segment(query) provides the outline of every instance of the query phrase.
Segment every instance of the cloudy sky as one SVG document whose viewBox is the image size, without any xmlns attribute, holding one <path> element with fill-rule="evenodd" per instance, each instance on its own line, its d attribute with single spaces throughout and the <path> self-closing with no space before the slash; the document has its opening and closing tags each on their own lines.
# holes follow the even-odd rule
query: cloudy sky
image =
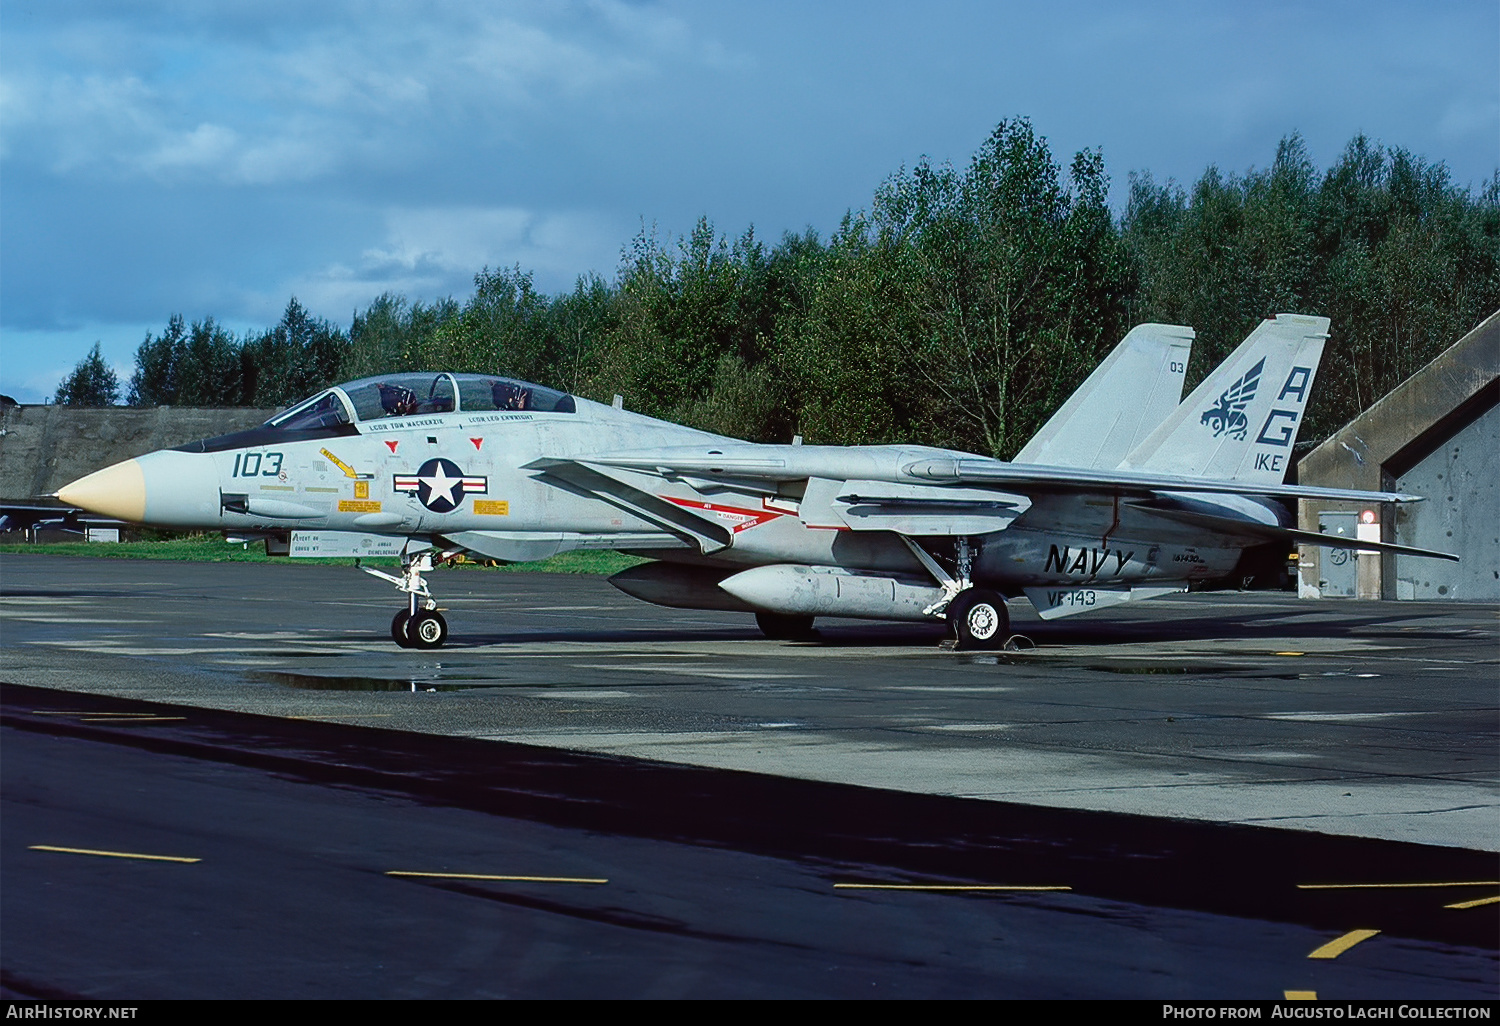
<svg viewBox="0 0 1500 1026">
<path fill-rule="evenodd" d="M 520 263 L 546 292 L 566 290 L 580 273 L 614 274 L 622 248 L 644 224 L 676 237 L 703 214 L 732 236 L 751 226 L 767 241 L 810 226 L 826 235 L 848 208 L 864 208 L 881 180 L 924 155 L 962 165 L 1000 119 L 1029 116 L 1063 163 L 1079 147 L 1102 147 L 1119 205 L 1132 169 L 1191 184 L 1209 163 L 1234 172 L 1268 164 L 1282 135 L 1300 131 L 1316 164 L 1326 167 L 1356 132 L 1446 163 L 1456 183 L 1480 188 L 1500 164 L 1500 7 L 1492 0 L 1465 2 L 976 2 L 494 2 L 43 2 L 0 0 L 0 393 L 41 402 L 96 340 L 124 378 L 146 330 L 159 331 L 171 314 L 215 318 L 240 332 L 273 324 L 293 293 L 315 313 L 342 324 L 383 290 L 423 299 L 467 295 L 477 269 Z"/>
</svg>

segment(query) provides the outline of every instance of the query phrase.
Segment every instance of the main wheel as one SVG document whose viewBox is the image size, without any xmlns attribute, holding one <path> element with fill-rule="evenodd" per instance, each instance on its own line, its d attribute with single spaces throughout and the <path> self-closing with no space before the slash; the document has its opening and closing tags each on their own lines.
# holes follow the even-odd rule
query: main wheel
<svg viewBox="0 0 1500 1026">
<path fill-rule="evenodd" d="M 396 612 L 391 624 L 391 635 L 394 642 L 404 648 L 411 646 L 408 630 L 410 614 L 406 609 Z"/>
<path fill-rule="evenodd" d="M 445 641 L 448 635 L 448 628 L 445 620 L 441 614 L 435 610 L 422 610 L 411 618 L 407 626 L 408 643 L 410 647 L 422 649 L 431 649 L 440 647 Z"/>
<path fill-rule="evenodd" d="M 999 594 L 985 589 L 971 588 L 960 593 L 953 601 L 948 610 L 948 619 L 955 635 L 958 649 L 993 649 L 1002 647 L 1009 634 L 1008 612 L 1003 599 Z"/>
<path fill-rule="evenodd" d="M 806 640 L 816 636 L 813 629 L 814 617 L 809 615 L 784 614 L 768 612 L 757 612 L 756 617 L 757 625 L 766 637 L 773 640 Z"/>
</svg>

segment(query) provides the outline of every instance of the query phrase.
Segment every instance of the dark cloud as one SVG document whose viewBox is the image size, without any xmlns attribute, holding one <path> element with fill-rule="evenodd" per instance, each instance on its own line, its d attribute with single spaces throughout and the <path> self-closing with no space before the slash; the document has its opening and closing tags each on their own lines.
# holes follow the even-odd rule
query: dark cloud
<svg viewBox="0 0 1500 1026">
<path fill-rule="evenodd" d="M 1499 13 L 1492 2 L 1413 7 L 1402 4 L 1119 5 L 1096 2 L 1008 8 L 986 3 L 731 4 L 727 3 L 273 3 L 36 5 L 4 0 L 0 58 L 4 190 L 0 192 L 0 392 L 39 375 L 36 341 L 52 330 L 63 347 L 90 333 L 126 362 L 144 324 L 163 323 L 172 312 L 241 324 L 270 323 L 294 290 L 316 314 L 340 320 L 387 288 L 425 299 L 464 294 L 479 267 L 521 263 L 546 290 L 566 288 L 580 272 L 613 273 L 620 249 L 643 222 L 677 235 L 705 213 L 731 235 L 753 223 L 763 239 L 811 226 L 827 232 L 848 208 L 863 206 L 883 177 L 925 155 L 962 164 L 1000 118 L 1029 115 L 1063 161 L 1081 146 L 1102 147 L 1120 201 L 1129 169 L 1190 183 L 1210 163 L 1233 172 L 1269 162 L 1281 135 L 1300 130 L 1315 161 L 1326 165 L 1357 131 L 1448 163 L 1458 183 L 1480 183 L 1495 171 Z"/>
</svg>

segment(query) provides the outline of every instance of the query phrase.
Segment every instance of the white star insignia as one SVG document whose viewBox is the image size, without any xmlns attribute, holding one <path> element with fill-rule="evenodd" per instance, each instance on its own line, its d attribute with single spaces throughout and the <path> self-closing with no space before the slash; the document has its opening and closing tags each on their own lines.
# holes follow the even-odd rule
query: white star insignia
<svg viewBox="0 0 1500 1026">
<path fill-rule="evenodd" d="M 443 468 L 440 464 L 432 475 L 420 479 L 429 488 L 429 501 L 435 501 L 439 500 L 456 505 L 456 501 L 453 496 L 453 489 L 462 482 L 463 477 L 447 477 Z"/>
</svg>

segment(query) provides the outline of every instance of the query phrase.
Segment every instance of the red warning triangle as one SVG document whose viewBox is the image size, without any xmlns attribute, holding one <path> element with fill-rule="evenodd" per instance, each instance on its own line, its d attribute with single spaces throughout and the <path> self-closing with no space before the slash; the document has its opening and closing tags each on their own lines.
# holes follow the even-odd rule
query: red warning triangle
<svg viewBox="0 0 1500 1026">
<path fill-rule="evenodd" d="M 386 440 L 385 443 L 393 454 L 397 451 L 398 442 L 393 440 Z"/>
<path fill-rule="evenodd" d="M 481 437 L 476 438 L 472 437 L 469 439 L 478 451 L 481 449 L 483 438 Z"/>
</svg>

